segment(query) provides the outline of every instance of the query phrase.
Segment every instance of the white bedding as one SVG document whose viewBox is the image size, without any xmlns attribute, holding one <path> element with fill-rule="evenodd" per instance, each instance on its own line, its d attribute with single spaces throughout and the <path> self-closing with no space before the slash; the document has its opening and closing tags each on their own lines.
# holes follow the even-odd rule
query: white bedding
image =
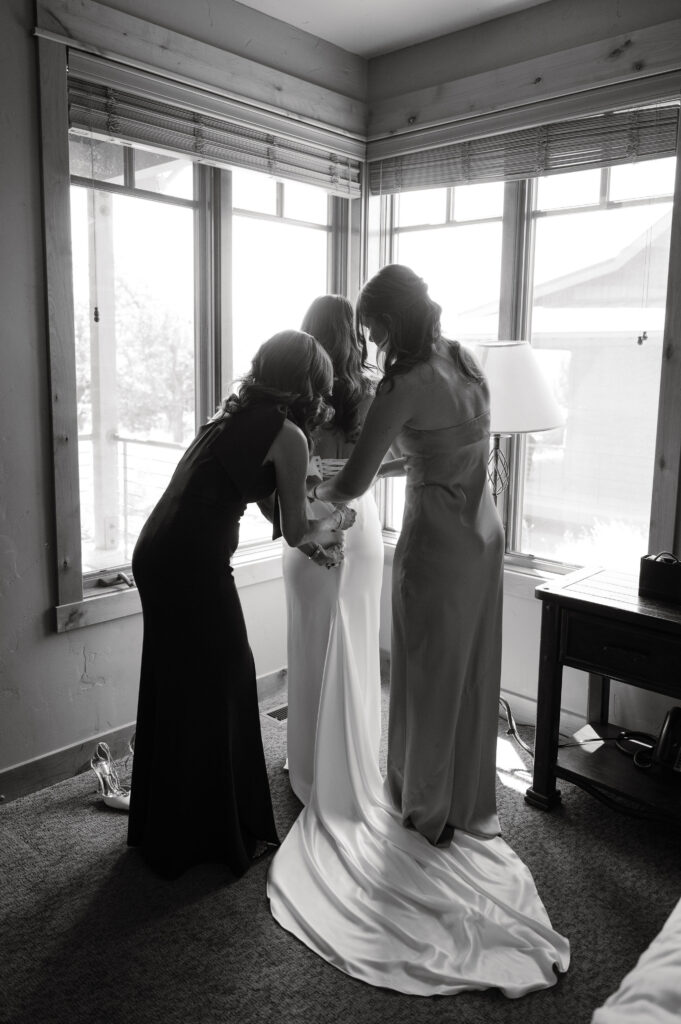
<svg viewBox="0 0 681 1024">
<path fill-rule="evenodd" d="M 624 978 L 619 987 L 593 1015 L 591 1024 L 681 1024 L 681 901 L 679 901 L 660 932 L 640 957 L 636 965 Z"/>
</svg>

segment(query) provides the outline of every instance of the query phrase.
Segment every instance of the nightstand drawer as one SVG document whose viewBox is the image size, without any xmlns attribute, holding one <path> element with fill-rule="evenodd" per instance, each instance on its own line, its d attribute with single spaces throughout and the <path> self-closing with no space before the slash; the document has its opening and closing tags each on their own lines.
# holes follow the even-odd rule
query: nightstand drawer
<svg viewBox="0 0 681 1024">
<path fill-rule="evenodd" d="M 681 640 L 664 633 L 640 626 L 628 627 L 597 616 L 586 616 L 576 612 L 570 612 L 565 616 L 562 640 L 562 658 L 568 663 L 578 667 L 585 666 L 589 671 L 625 681 L 638 681 L 654 684 L 664 680 L 677 680 L 681 692 Z"/>
</svg>

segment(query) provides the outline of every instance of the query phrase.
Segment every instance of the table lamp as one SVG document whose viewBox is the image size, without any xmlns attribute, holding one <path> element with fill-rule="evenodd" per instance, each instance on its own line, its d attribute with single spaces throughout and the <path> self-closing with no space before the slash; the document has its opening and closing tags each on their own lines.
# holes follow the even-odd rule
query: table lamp
<svg viewBox="0 0 681 1024">
<path fill-rule="evenodd" d="M 474 352 L 487 378 L 490 391 L 490 432 L 493 442 L 488 465 L 488 475 L 495 502 L 508 484 L 509 476 L 508 464 L 499 445 L 501 435 L 533 433 L 552 429 L 564 423 L 564 416 L 553 395 L 532 347 L 526 340 L 477 342 Z"/>
</svg>

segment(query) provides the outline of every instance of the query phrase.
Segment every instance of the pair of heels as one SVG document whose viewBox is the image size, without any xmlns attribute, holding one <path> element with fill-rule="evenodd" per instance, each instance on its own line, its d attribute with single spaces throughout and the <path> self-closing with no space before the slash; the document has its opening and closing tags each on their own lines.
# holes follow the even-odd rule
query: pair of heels
<svg viewBox="0 0 681 1024">
<path fill-rule="evenodd" d="M 89 765 L 98 779 L 98 791 L 104 803 L 111 808 L 123 811 L 129 811 L 130 797 L 130 790 L 122 785 L 107 742 L 99 741 Z M 134 734 L 129 743 L 130 754 L 134 754 Z"/>
</svg>

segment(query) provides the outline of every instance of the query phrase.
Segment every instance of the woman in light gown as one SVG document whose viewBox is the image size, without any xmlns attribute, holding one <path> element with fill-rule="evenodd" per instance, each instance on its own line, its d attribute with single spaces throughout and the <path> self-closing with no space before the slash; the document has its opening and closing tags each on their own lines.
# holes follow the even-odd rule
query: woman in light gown
<svg viewBox="0 0 681 1024">
<path fill-rule="evenodd" d="M 458 344 L 440 337 L 440 307 L 430 299 L 425 283 L 405 266 L 386 266 L 363 288 L 357 304 L 358 335 L 366 328 L 383 356 L 384 374 L 352 455 L 337 477 L 314 485 L 313 497 L 344 504 L 366 491 L 377 473 L 403 468 L 407 476 L 404 522 L 393 565 L 393 627 L 387 779 L 385 785 L 378 770 L 378 731 L 367 714 L 368 690 L 378 687 L 378 678 L 368 676 L 356 650 L 379 641 L 362 633 L 353 613 L 357 597 L 349 560 L 340 569 L 337 607 L 329 637 L 320 700 L 311 797 L 271 864 L 267 888 L 273 915 L 282 925 L 336 967 L 371 984 L 417 995 L 454 994 L 464 990 L 497 987 L 510 998 L 552 985 L 569 964 L 569 943 L 553 929 L 529 871 L 500 836 L 494 793 L 501 639 L 502 530 L 486 482 L 489 430 L 489 391 L 478 365 Z M 398 453 L 397 463 L 381 464 L 389 448 Z"/>
<path fill-rule="evenodd" d="M 292 790 L 303 803 L 309 802 L 312 785 L 317 718 L 325 658 L 331 624 L 337 609 L 340 577 L 337 571 L 322 572 L 320 566 L 335 570 L 344 557 L 344 586 L 350 585 L 355 595 L 352 630 L 356 658 L 360 659 L 363 679 L 379 679 L 378 619 L 383 558 L 381 527 L 373 495 L 369 490 L 352 503 L 357 515 L 354 525 L 344 536 L 344 552 L 307 544 L 297 548 L 283 546 L 283 570 L 287 607 L 288 686 L 287 763 Z M 334 368 L 334 383 L 330 401 L 334 414 L 331 422 L 315 429 L 309 475 L 311 484 L 330 478 L 341 469 L 353 449 L 373 396 L 375 384 L 366 364 L 366 348 L 360 348 L 355 335 L 353 306 L 341 295 L 324 295 L 314 299 L 304 318 L 300 329 L 316 338 L 330 357 Z M 366 720 L 373 732 L 380 733 L 380 686 L 366 687 Z M 335 506 L 314 501 L 309 511 L 312 518 L 332 515 Z"/>
</svg>

